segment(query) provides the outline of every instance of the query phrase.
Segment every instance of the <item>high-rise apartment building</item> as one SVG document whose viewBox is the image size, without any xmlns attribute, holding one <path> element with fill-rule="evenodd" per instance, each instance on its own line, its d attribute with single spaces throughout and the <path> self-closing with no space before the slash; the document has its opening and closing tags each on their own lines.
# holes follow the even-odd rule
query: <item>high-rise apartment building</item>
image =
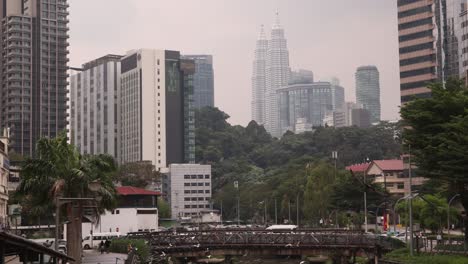
<svg viewBox="0 0 468 264">
<path fill-rule="evenodd" d="M 10 127 L 12 151 L 22 155 L 33 156 L 37 140 L 43 137 L 54 137 L 66 128 L 67 97 L 68 31 L 68 5 L 67 0 L 9 0 L 0 2 L 0 16 L 1 20 L 0 33 L 0 52 L 1 56 L 0 63 L 1 84 L 0 101 L 0 127 Z"/>
<path fill-rule="evenodd" d="M 415 98 L 425 98 L 430 97 L 431 93 L 427 86 L 430 82 L 445 81 L 450 77 L 460 77 L 465 78 L 468 61 L 466 54 L 468 50 L 463 44 L 468 38 L 466 33 L 468 24 L 466 18 L 467 0 L 398 0 L 398 20 L 400 64 L 400 86 L 401 102 L 405 103 Z"/>
<path fill-rule="evenodd" d="M 268 45 L 268 41 L 266 38 L 264 30 L 263 25 L 262 25 L 259 37 L 256 43 L 255 56 L 253 64 L 253 70 L 251 82 L 252 82 L 252 90 L 251 113 L 251 118 L 259 124 L 265 124 L 265 104 L 266 82 L 266 60 Z"/>
<path fill-rule="evenodd" d="M 139 49 L 128 53 L 121 61 L 121 95 L 120 99 L 121 117 L 120 124 L 121 141 L 120 162 L 123 163 L 147 160 L 152 162 L 158 171 L 173 163 L 195 162 L 194 118 L 192 102 L 193 76 L 195 69 L 195 63 L 191 60 L 182 60 L 179 51 Z"/>
<path fill-rule="evenodd" d="M 373 66 L 362 66 L 357 68 L 355 75 L 356 87 L 356 97 L 357 103 L 361 105 L 370 112 L 371 118 L 371 123 L 379 122 L 381 113 L 380 98 L 380 92 L 379 73 L 377 67 Z"/>
<path fill-rule="evenodd" d="M 71 76 L 70 95 L 71 102 L 70 131 L 70 135 L 71 143 L 75 145 L 82 154 L 108 154 L 119 160 L 119 152 L 120 130 L 119 126 L 120 108 L 120 60 L 122 56 L 116 55 L 106 55 L 83 65 L 83 71 Z"/>
<path fill-rule="evenodd" d="M 272 136 L 279 137 L 281 136 L 278 105 L 277 90 L 282 87 L 288 84 L 290 75 L 289 58 L 289 52 L 287 46 L 287 41 L 284 34 L 284 30 L 280 23 L 278 13 L 277 14 L 276 21 L 271 30 L 271 36 L 268 41 L 268 45 L 266 61 L 266 81 L 265 104 L 265 125 L 266 129 Z"/>
<path fill-rule="evenodd" d="M 193 76 L 193 106 L 196 110 L 207 106 L 214 107 L 214 79 L 213 60 L 212 55 L 184 55 L 183 58 L 195 61 L 195 72 Z"/>
</svg>

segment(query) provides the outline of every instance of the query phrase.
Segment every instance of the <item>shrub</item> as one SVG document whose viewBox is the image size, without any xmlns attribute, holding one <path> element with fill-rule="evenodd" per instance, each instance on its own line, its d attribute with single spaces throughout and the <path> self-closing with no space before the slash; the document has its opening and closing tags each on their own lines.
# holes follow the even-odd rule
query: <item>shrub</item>
<svg viewBox="0 0 468 264">
<path fill-rule="evenodd" d="M 120 253 L 127 254 L 128 252 L 128 245 L 131 244 L 133 248 L 137 248 L 136 253 L 140 259 L 143 263 L 148 260 L 150 250 L 148 245 L 146 241 L 142 239 L 124 239 L 126 238 L 120 239 L 121 238 L 112 240 L 110 247 L 110 251 L 116 253 Z"/>
</svg>

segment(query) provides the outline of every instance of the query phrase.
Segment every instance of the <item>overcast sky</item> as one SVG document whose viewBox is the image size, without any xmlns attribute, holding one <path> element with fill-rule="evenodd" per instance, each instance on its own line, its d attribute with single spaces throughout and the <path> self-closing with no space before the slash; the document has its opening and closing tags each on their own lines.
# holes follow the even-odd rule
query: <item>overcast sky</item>
<svg viewBox="0 0 468 264">
<path fill-rule="evenodd" d="M 290 54 L 290 65 L 292 69 L 302 68 L 312 70 L 316 80 L 326 80 L 333 76 L 339 78 L 345 90 L 347 101 L 355 101 L 355 85 L 354 74 L 357 67 L 363 65 L 376 65 L 380 72 L 382 119 L 387 120 L 396 120 L 399 116 L 399 87 L 397 21 L 396 1 L 387 0 L 128 0 L 70 0 L 70 66 L 79 66 L 85 62 L 110 53 L 123 54 L 128 50 L 140 48 L 149 48 L 178 50 L 185 54 L 212 54 L 214 58 L 215 84 L 215 105 L 230 115 L 230 123 L 245 125 L 250 121 L 251 116 L 250 112 L 252 64 L 256 40 L 259 32 L 260 25 L 264 24 L 268 35 L 275 18 L 275 11 L 279 10 L 281 23 L 284 27 Z"/>
</svg>

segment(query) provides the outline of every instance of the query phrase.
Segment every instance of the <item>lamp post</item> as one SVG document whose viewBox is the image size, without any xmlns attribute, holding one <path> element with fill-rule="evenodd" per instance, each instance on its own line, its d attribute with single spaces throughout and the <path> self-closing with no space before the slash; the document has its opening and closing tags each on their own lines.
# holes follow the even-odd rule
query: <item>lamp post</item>
<svg viewBox="0 0 468 264">
<path fill-rule="evenodd" d="M 393 212 L 393 219 L 394 231 L 396 234 L 396 207 L 397 205 L 401 200 L 408 199 L 409 195 L 402 197 L 397 200 L 394 205 Z M 406 234 L 405 235 L 406 237 Z"/>
<path fill-rule="evenodd" d="M 60 232 L 59 226 L 60 214 L 60 209 L 62 205 L 69 203 L 75 202 L 92 201 L 98 201 L 100 197 L 94 198 L 73 198 L 69 197 L 63 198 L 65 197 L 56 196 L 55 201 L 56 206 L 55 221 L 55 239 L 54 243 L 55 249 L 57 252 L 58 250 L 59 232 Z M 94 193 L 98 192 L 101 188 L 101 183 L 96 180 L 91 182 L 88 185 L 89 190 Z"/>
<path fill-rule="evenodd" d="M 55 243 L 54 241 L 55 246 L 55 250 L 58 251 L 59 232 L 60 228 L 59 230 L 60 209 L 62 205 L 74 202 L 92 201 L 96 201 L 96 198 L 66 198 L 58 197 L 58 195 L 55 199 L 56 208 L 55 219 Z"/>
<path fill-rule="evenodd" d="M 449 201 L 447 211 L 447 221 L 448 235 L 448 239 L 450 245 L 450 206 L 453 201 L 456 197 L 460 196 L 460 194 L 457 194 L 453 196 Z"/>
<path fill-rule="evenodd" d="M 413 197 L 412 190 L 412 177 L 411 158 L 411 145 L 409 145 L 409 171 L 408 169 L 409 177 L 409 192 L 410 196 L 409 203 L 409 214 L 410 234 L 410 255 L 412 256 L 414 255 L 413 240 L 413 227 L 412 202 Z"/>
</svg>

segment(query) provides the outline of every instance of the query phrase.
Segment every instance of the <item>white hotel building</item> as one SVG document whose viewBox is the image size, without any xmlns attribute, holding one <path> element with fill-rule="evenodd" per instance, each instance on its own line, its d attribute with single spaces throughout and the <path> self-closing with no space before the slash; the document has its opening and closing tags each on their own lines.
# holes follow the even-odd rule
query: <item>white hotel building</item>
<svg viewBox="0 0 468 264">
<path fill-rule="evenodd" d="M 77 146 L 81 153 L 99 154 L 106 153 L 111 155 L 122 164 L 131 162 L 150 161 L 159 170 L 167 168 L 168 163 L 193 163 L 195 159 L 195 145 L 193 100 L 193 76 L 195 69 L 195 61 L 182 59 L 178 51 L 141 49 L 130 51 L 124 56 L 108 55 L 83 65 L 83 71 L 71 77 L 71 141 Z"/>
<path fill-rule="evenodd" d="M 125 163 L 146 160 L 150 160 L 158 171 L 165 167 L 169 164 L 174 163 L 194 162 L 194 118 L 191 103 L 191 86 L 195 66 L 193 61 L 180 59 L 179 51 L 141 49 L 129 52 L 121 61 L 121 143 L 120 162 Z"/>
<path fill-rule="evenodd" d="M 115 157 L 118 161 L 119 131 L 119 122 L 120 110 L 119 106 L 120 94 L 120 58 L 123 56 L 113 55 L 106 55 L 83 65 L 83 71 L 71 76 L 70 88 L 71 110 L 70 123 L 71 133 L 70 135 L 71 143 L 77 147 L 81 153 L 96 154 L 101 154 L 105 153 Z"/>
</svg>

